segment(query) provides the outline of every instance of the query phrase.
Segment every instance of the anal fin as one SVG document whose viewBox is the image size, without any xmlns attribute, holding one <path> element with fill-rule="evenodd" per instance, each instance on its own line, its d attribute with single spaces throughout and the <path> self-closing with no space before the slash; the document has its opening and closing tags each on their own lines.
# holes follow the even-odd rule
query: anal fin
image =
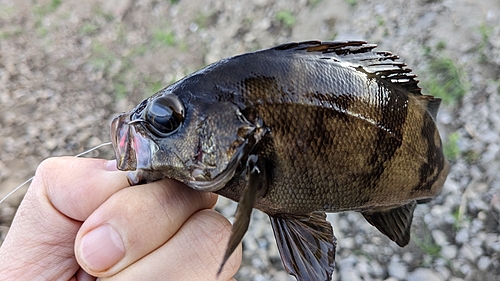
<svg viewBox="0 0 500 281">
<path fill-rule="evenodd" d="M 416 206 L 416 200 L 402 206 L 381 211 L 366 211 L 361 213 L 369 223 L 375 227 L 382 233 L 395 242 L 401 247 L 403 247 L 409 243 L 410 237 L 410 229 L 413 217 L 413 213 Z"/>
<path fill-rule="evenodd" d="M 276 240 L 283 264 L 288 273 L 296 277 L 298 281 L 307 280 L 329 281 L 334 270 L 335 264 L 335 255 L 336 241 L 331 224 L 326 219 L 326 214 L 323 212 L 316 212 L 309 215 L 278 214 L 270 217 Z"/>
</svg>

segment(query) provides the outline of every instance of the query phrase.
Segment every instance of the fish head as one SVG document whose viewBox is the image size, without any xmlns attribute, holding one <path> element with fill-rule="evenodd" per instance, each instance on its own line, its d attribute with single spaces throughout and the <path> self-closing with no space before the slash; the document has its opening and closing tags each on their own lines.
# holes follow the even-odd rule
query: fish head
<svg viewBox="0 0 500 281">
<path fill-rule="evenodd" d="M 255 135 L 259 130 L 259 123 L 249 121 L 243 110 L 234 103 L 225 101 L 210 99 L 211 95 L 195 94 L 205 89 L 189 79 L 170 86 L 147 98 L 131 111 L 115 117 L 111 125 L 111 134 L 116 156 L 118 169 L 126 171 L 133 171 L 129 175 L 129 183 L 134 184 L 150 182 L 162 179 L 166 177 L 180 181 L 197 190 L 214 192 L 222 188 L 233 176 L 237 170 L 242 168 L 241 162 L 245 160 L 249 151 L 256 141 Z"/>
</svg>

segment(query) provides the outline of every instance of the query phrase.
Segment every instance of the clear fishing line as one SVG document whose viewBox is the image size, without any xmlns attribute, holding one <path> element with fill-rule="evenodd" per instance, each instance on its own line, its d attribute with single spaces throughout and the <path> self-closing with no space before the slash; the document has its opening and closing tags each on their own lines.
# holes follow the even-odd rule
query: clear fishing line
<svg viewBox="0 0 500 281">
<path fill-rule="evenodd" d="M 33 176 L 21 184 L 13 190 L 6 195 L 5 197 L 0 200 L 0 204 L 4 201 L 14 193 L 26 184 L 32 181 L 34 177 L 35 176 Z M 103 143 L 92 148 L 79 154 L 75 155 L 75 157 L 79 157 L 91 152 L 102 147 L 107 145 L 111 145 L 111 142 L 106 142 L 108 143 Z"/>
</svg>

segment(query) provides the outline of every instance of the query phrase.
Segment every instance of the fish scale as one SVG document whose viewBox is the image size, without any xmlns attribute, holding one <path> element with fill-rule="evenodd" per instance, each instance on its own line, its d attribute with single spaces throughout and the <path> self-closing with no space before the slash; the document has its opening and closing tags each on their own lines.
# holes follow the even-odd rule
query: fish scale
<svg viewBox="0 0 500 281">
<path fill-rule="evenodd" d="M 252 209 L 256 208 L 269 214 L 283 264 L 287 271 L 299 280 L 330 280 L 334 267 L 336 240 L 331 226 L 326 220 L 325 212 L 358 211 L 377 229 L 400 246 L 408 245 L 413 212 L 418 202 L 427 202 L 439 192 L 450 169 L 443 155 L 441 140 L 435 122 L 441 99 L 422 95 L 415 75 L 392 53 L 374 51 L 376 46 L 362 41 L 347 41 L 331 42 L 307 41 L 298 43 L 291 43 L 222 60 L 196 72 L 161 90 L 129 112 L 121 114 L 112 121 L 111 132 L 119 169 L 131 171 L 129 180 L 136 185 L 169 177 L 182 182 L 196 190 L 220 194 L 239 203 L 231 235 L 221 268 L 240 242 L 248 227 Z"/>
</svg>

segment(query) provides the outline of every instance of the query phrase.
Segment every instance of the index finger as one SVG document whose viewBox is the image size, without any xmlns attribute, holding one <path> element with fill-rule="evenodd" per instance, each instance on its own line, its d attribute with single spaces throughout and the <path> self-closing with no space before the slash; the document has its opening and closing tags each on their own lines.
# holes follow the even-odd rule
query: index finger
<svg viewBox="0 0 500 281">
<path fill-rule="evenodd" d="M 125 172 L 117 171 L 114 160 L 67 157 L 61 157 L 57 158 L 50 158 L 42 162 L 37 171 L 33 183 L 34 186 L 41 187 L 33 191 L 43 193 L 47 199 L 57 210 L 70 218 L 79 221 L 83 221 L 104 202 L 112 195 L 118 191 L 129 186 Z"/>
<path fill-rule="evenodd" d="M 0 250 L 0 280 L 29 280 L 42 276 L 48 280 L 63 279 L 69 280 L 75 273 L 79 267 L 74 256 L 74 241 L 78 230 L 84 220 L 108 198 L 119 190 L 128 187 L 126 172 L 110 171 L 110 162 L 102 159 L 88 159 L 69 157 L 62 158 L 50 158 L 41 163 L 34 179 L 16 214 L 11 227 Z"/>
</svg>

